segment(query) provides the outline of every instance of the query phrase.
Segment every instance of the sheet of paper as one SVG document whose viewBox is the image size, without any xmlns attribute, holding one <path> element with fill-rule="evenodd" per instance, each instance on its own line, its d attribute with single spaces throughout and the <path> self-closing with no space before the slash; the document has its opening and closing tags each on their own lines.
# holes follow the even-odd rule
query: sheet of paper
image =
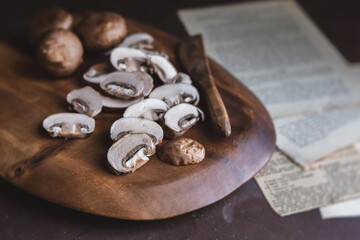
<svg viewBox="0 0 360 240">
<path fill-rule="evenodd" d="M 360 139 L 360 109 L 360 90 L 360 81 L 349 71 L 345 60 L 308 18 L 294 1 L 268 1 L 264 2 L 245 3 L 179 11 L 179 15 L 190 34 L 203 33 L 207 53 L 218 61 L 251 89 L 263 102 L 274 119 L 278 138 L 277 143 L 280 149 L 305 168 L 332 153 Z"/>
<path fill-rule="evenodd" d="M 360 106 L 356 107 L 346 108 L 319 113 L 309 114 L 302 116 L 277 119 L 274 122 L 276 130 L 277 140 L 277 146 L 295 161 L 305 168 L 335 151 L 350 145 L 360 139 Z"/>
<path fill-rule="evenodd" d="M 356 199 L 349 200 L 331 205 L 320 208 L 320 213 L 322 218 L 325 219 L 335 218 L 354 217 L 360 217 L 360 198 L 356 198 Z"/>
<path fill-rule="evenodd" d="M 338 203 L 324 207 L 320 208 L 320 212 L 323 219 L 335 218 L 356 217 L 360 217 L 360 198 L 356 198 L 358 199 L 354 199 Z M 354 75 L 354 76 L 358 78 L 360 83 L 360 64 L 351 64 L 350 69 Z"/>
<path fill-rule="evenodd" d="M 355 146 L 338 152 L 319 164 L 315 167 L 306 171 L 293 163 L 283 154 L 279 151 L 275 152 L 269 162 L 255 177 L 257 182 L 273 210 L 281 216 L 285 216 L 314 209 L 353 198 L 360 197 L 360 149 L 359 145 L 353 145 Z"/>
<path fill-rule="evenodd" d="M 268 1 L 262 2 L 244 3 L 198 9 L 184 10 L 179 10 L 179 17 L 190 34 L 203 33 L 205 46 L 209 55 L 221 64 L 246 85 L 261 99 L 273 117 L 279 117 L 319 111 L 336 106 L 341 106 L 359 101 L 360 95 L 355 87 L 354 79 L 346 71 L 344 59 L 327 40 L 293 1 Z"/>
</svg>

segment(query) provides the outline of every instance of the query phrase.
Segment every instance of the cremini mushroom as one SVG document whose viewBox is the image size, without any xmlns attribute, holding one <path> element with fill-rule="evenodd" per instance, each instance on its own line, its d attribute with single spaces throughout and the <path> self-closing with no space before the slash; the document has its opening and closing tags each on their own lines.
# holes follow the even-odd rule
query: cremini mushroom
<svg viewBox="0 0 360 240">
<path fill-rule="evenodd" d="M 110 55 L 110 61 L 114 68 L 120 71 L 132 72 L 136 71 L 140 71 L 146 69 L 147 59 L 148 61 L 148 56 L 143 52 L 137 49 L 119 47 L 113 50 Z"/>
<path fill-rule="evenodd" d="M 154 55 L 155 56 L 149 56 L 148 64 L 153 72 L 155 72 L 164 83 L 168 82 L 169 81 L 175 77 L 177 73 L 177 71 L 170 61 L 163 57 Z"/>
<path fill-rule="evenodd" d="M 160 143 L 162 141 L 163 137 L 163 131 L 160 125 L 155 122 L 150 120 L 133 117 L 124 117 L 126 118 L 121 118 L 114 122 L 111 127 L 110 130 L 110 135 L 112 139 L 112 140 L 116 141 L 127 134 L 132 133 L 143 133 L 147 134 L 151 137 L 152 137 L 156 145 Z"/>
<path fill-rule="evenodd" d="M 202 111 L 198 108 L 190 104 L 184 103 L 175 106 L 170 109 L 166 112 L 164 117 L 165 123 L 165 136 L 172 139 L 180 136 L 183 134 L 193 126 L 200 120 L 204 120 L 204 115 Z"/>
<path fill-rule="evenodd" d="M 170 141 L 164 144 L 159 150 L 157 154 L 158 158 L 162 161 L 175 166 L 195 164 L 200 162 L 204 159 L 205 155 L 205 148 L 198 142 L 192 139 L 188 138 L 179 138 Z"/>
<path fill-rule="evenodd" d="M 68 94 L 67 95 L 67 102 L 72 105 L 72 108 L 76 111 L 80 113 L 85 114 L 91 117 L 93 117 L 100 113 L 102 108 L 102 99 L 100 94 L 92 88 L 88 86 L 87 86 L 80 89 L 77 89 L 72 91 Z"/>
<path fill-rule="evenodd" d="M 177 83 L 175 84 L 168 84 L 162 85 L 154 89 L 149 96 L 151 98 L 155 98 L 160 99 L 167 103 L 169 107 L 180 104 L 181 103 L 187 103 L 195 105 L 197 105 L 199 101 L 199 94 L 196 88 L 193 86 L 189 84 L 181 83 Z"/>
<path fill-rule="evenodd" d="M 108 161 L 107 161 L 109 169 L 116 175 L 120 175 L 133 172 L 145 164 L 149 160 L 148 156 L 154 155 L 156 149 L 155 145 L 152 139 L 149 135 L 145 134 L 127 134 L 121 138 L 116 142 L 112 145 L 108 151 L 107 156 Z"/>
<path fill-rule="evenodd" d="M 84 75 L 83 73 L 83 78 L 87 81 L 93 83 L 99 83 L 106 78 L 106 76 L 110 73 L 114 72 L 115 70 L 110 64 L 106 63 L 99 63 L 90 67 L 86 73 Z"/>
<path fill-rule="evenodd" d="M 58 29 L 63 29 L 67 30 L 71 28 L 73 23 L 73 19 L 72 15 L 68 12 L 61 8 L 55 7 L 42 10 L 35 15 L 31 20 L 29 24 L 28 29 L 27 37 L 31 45 L 34 45 L 40 40 L 41 36 L 51 30 Z"/>
<path fill-rule="evenodd" d="M 103 90 L 109 94 L 117 97 L 121 99 L 132 99 L 141 96 L 145 88 L 144 84 L 143 77 L 138 74 L 126 72 L 115 72 L 106 76 L 106 78 L 100 82 L 100 86 Z"/>
<path fill-rule="evenodd" d="M 99 52 L 108 50 L 116 46 L 123 40 L 127 33 L 127 29 L 125 21 L 123 17 L 116 13 L 110 12 L 91 12 L 86 14 L 76 27 L 75 31 L 80 37 L 84 44 L 85 49 L 92 52 Z"/>
<path fill-rule="evenodd" d="M 135 117 L 148 119 L 153 121 L 157 121 L 163 118 L 164 114 L 169 108 L 167 104 L 161 100 L 159 99 L 148 98 L 134 104 L 126 109 L 124 112 L 123 117 Z"/>
<path fill-rule="evenodd" d="M 192 84 L 192 81 L 189 75 L 185 73 L 179 72 L 178 71 L 177 75 L 168 82 L 166 83 L 179 83 Z"/>
<path fill-rule="evenodd" d="M 143 100 L 144 98 L 145 97 L 140 97 L 135 99 L 129 100 L 127 100 L 115 98 L 104 96 L 103 95 L 101 96 L 102 100 L 102 106 L 111 109 L 123 109 L 128 107 L 134 104 Z"/>
<path fill-rule="evenodd" d="M 43 128 L 49 132 L 52 137 L 76 138 L 85 138 L 94 131 L 95 125 L 95 120 L 92 118 L 84 114 L 74 113 L 57 113 L 59 114 L 54 114 L 46 118 L 43 122 Z"/>
<path fill-rule="evenodd" d="M 69 30 L 57 29 L 49 32 L 44 35 L 41 39 L 38 45 L 37 52 L 37 59 L 40 65 L 48 71 L 57 76 L 67 76 L 73 73 L 78 67 L 81 64 L 83 55 L 83 48 L 81 43 L 77 36 Z"/>
</svg>

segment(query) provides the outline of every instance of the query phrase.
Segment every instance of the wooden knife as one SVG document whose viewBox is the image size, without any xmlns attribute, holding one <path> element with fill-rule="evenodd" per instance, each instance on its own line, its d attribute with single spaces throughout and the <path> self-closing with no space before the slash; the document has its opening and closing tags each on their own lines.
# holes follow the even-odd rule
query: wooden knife
<svg viewBox="0 0 360 240">
<path fill-rule="evenodd" d="M 226 109 L 219 93 L 215 84 L 213 77 L 211 73 L 203 44 L 202 35 L 194 35 L 182 41 L 179 46 L 179 57 L 181 62 L 192 79 L 200 86 L 204 93 L 207 101 L 207 105 L 209 110 L 211 119 L 213 123 L 219 132 L 224 136 L 229 136 L 231 133 L 231 127 L 229 118 Z"/>
</svg>

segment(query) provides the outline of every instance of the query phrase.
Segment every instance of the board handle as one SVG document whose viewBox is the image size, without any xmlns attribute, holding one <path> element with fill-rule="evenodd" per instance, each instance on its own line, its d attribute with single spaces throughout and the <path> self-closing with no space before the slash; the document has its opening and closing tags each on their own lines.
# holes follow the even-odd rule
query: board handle
<svg viewBox="0 0 360 240">
<path fill-rule="evenodd" d="M 231 132 L 231 127 L 230 122 L 227 111 L 221 97 L 215 84 L 212 76 L 210 76 L 211 80 L 207 83 L 209 84 L 204 84 L 203 89 L 205 92 L 208 108 L 210 113 L 210 117 L 212 121 L 219 133 L 226 137 L 230 136 Z"/>
</svg>

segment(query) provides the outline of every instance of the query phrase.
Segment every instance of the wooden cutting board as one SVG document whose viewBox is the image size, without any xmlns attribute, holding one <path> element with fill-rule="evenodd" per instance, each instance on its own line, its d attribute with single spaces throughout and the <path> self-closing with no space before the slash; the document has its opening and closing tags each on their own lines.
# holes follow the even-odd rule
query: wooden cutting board
<svg viewBox="0 0 360 240">
<path fill-rule="evenodd" d="M 46 131 L 41 128 L 42 120 L 50 114 L 67 111 L 66 94 L 72 90 L 87 85 L 81 76 L 95 59 L 85 61 L 75 76 L 63 79 L 54 79 L 37 66 L 32 56 L 14 43 L 0 42 L 0 176 L 14 185 L 32 194 L 55 203 L 81 211 L 115 218 L 139 220 L 162 219 L 186 213 L 208 205 L 225 197 L 254 176 L 268 161 L 275 147 L 275 135 L 272 121 L 264 107 L 250 91 L 215 62 L 210 61 L 210 66 L 220 92 L 228 111 L 232 127 L 232 135 L 227 138 L 220 137 L 212 127 L 209 118 L 204 123 L 199 123 L 184 135 L 198 141 L 204 145 L 206 150 L 206 157 L 200 164 L 189 166 L 172 166 L 162 162 L 153 155 L 148 163 L 134 173 L 117 177 L 109 172 L 105 165 L 107 151 L 112 143 L 109 134 L 110 124 L 122 116 L 121 112 L 104 112 L 95 117 L 96 125 L 94 133 L 86 139 L 68 140 L 50 138 Z M 174 64 L 181 70 L 176 54 L 178 39 L 149 26 L 128 19 L 129 32 L 148 32 L 155 37 L 155 49 L 166 52 Z M 203 100 L 199 106 L 209 115 Z"/>
</svg>

